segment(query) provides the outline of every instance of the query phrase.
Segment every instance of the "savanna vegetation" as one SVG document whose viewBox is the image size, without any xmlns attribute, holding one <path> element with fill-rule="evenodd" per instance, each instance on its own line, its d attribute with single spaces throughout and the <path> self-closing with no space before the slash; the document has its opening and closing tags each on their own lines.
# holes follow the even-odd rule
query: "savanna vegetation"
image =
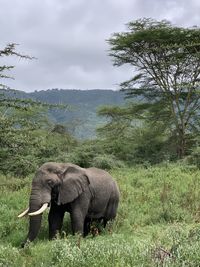
<svg viewBox="0 0 200 267">
<path fill-rule="evenodd" d="M 95 137 L 85 140 L 74 136 L 75 129 L 80 126 L 78 120 L 73 121 L 70 128 L 65 122 L 65 116 L 73 107 L 72 103 L 57 103 L 45 100 L 45 92 L 41 92 L 43 99 L 25 97 L 1 84 L 0 105 L 0 210 L 1 214 L 0 229 L 0 266 L 141 266 L 199 266 L 200 258 L 200 203 L 199 198 L 200 172 L 199 121 L 200 31 L 198 27 L 187 28 L 177 27 L 166 21 L 159 22 L 149 19 L 142 19 L 129 23 L 127 32 L 113 34 L 109 40 L 110 52 L 114 65 L 119 66 L 126 64 L 132 66 L 135 75 L 120 85 L 127 103 L 121 102 L 121 95 L 115 106 L 109 104 L 98 109 L 99 123 Z M 55 241 L 48 242 L 47 214 L 44 214 L 42 230 L 36 241 L 20 250 L 20 243 L 25 237 L 28 226 L 27 220 L 17 220 L 16 216 L 27 206 L 31 182 L 34 173 L 41 164 L 48 161 L 72 162 L 83 167 L 94 166 L 108 170 L 115 178 L 120 186 L 121 198 L 117 219 L 105 230 L 101 229 L 101 234 L 94 231 L 86 238 L 71 235 L 70 220 L 67 216 L 62 235 Z M 34 58 L 16 52 L 16 44 L 10 44 L 0 51 L 0 58 L 14 56 L 29 60 Z M 81 120 L 90 113 L 92 120 L 87 125 L 88 129 L 98 117 L 89 112 L 89 105 L 84 104 Z M 0 65 L 0 79 L 12 78 L 7 74 L 14 66 Z M 53 98 L 56 99 L 56 93 L 60 90 L 53 90 Z M 93 91 L 97 100 L 97 91 Z M 76 102 L 81 102 L 77 97 Z"/>
<path fill-rule="evenodd" d="M 85 238 L 71 235 L 70 220 L 66 215 L 62 236 L 53 241 L 48 241 L 47 213 L 43 215 L 42 228 L 38 238 L 24 249 L 20 249 L 20 243 L 25 237 L 28 227 L 28 219 L 17 219 L 18 213 L 26 207 L 29 197 L 32 175 L 24 179 L 1 176 L 0 199 L 1 204 L 0 209 L 1 214 L 0 231 L 0 260 L 1 266 L 87 266 L 160 266 L 191 266 L 195 267 L 199 266 L 200 258 L 200 228 L 199 223 L 200 219 L 199 208 L 200 180 L 200 171 L 194 166 L 187 166 L 179 164 L 164 164 L 148 168 L 141 166 L 130 168 L 117 168 L 111 171 L 120 186 L 121 198 L 117 219 L 105 230 L 95 236 L 91 234 Z"/>
</svg>

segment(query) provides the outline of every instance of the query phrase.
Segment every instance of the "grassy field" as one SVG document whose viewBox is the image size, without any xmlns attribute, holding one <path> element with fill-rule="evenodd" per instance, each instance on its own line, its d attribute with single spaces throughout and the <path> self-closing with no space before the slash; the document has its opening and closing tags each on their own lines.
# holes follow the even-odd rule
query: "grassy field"
<svg viewBox="0 0 200 267">
<path fill-rule="evenodd" d="M 164 164 L 156 167 L 137 167 L 126 169 L 113 170 L 112 174 L 119 183 L 121 195 L 121 200 L 117 218 L 114 223 L 109 225 L 107 230 L 94 237 L 90 235 L 86 238 L 71 235 L 69 216 L 66 216 L 63 231 L 63 237 L 53 241 L 48 241 L 47 213 L 44 214 L 42 228 L 37 239 L 23 250 L 19 247 L 27 233 L 28 219 L 18 219 L 17 215 L 27 207 L 31 181 L 31 177 L 22 180 L 10 177 L 0 176 L 0 266 L 14 267 L 33 266 L 77 266 L 126 267 L 170 266 L 177 267 L 181 266 L 200 267 L 200 171 L 192 166 Z"/>
</svg>

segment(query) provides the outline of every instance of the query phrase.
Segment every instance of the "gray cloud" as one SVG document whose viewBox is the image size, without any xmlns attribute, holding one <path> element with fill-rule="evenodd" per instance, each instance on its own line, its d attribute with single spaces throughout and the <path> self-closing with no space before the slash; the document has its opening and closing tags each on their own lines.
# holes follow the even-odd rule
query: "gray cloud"
<svg viewBox="0 0 200 267">
<path fill-rule="evenodd" d="M 11 73 L 15 77 L 15 81 L 7 80 L 7 84 L 14 88 L 26 91 L 38 90 L 52 88 L 79 88 L 83 89 L 102 88 L 110 88 L 117 89 L 119 83 L 131 77 L 132 71 L 128 66 L 117 68 L 112 66 L 111 60 L 108 56 L 108 45 L 106 41 L 112 33 L 126 30 L 125 23 L 143 17 L 151 17 L 157 19 L 169 19 L 172 23 L 184 26 L 188 26 L 199 25 L 199 18 L 200 2 L 197 0 L 192 0 L 189 2 L 185 0 L 90 0 L 25 0 L 15 0 L 11 1 L 5 0 L 0 0 L 0 33 L 1 47 L 10 42 L 15 42 L 21 44 L 17 49 L 23 53 L 37 57 L 37 60 L 27 61 L 14 58 L 4 61 L 17 66 Z"/>
</svg>

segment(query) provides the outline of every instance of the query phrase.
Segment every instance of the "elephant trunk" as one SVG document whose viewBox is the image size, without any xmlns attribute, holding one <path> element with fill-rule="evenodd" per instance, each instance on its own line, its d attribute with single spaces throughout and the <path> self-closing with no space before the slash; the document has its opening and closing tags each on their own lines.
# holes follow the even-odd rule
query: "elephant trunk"
<svg viewBox="0 0 200 267">
<path fill-rule="evenodd" d="M 28 214 L 29 216 L 29 229 L 27 237 L 23 243 L 22 242 L 22 247 L 23 247 L 29 242 L 33 241 L 37 236 L 41 226 L 42 214 L 47 207 L 51 200 L 51 190 L 41 190 L 40 186 L 36 185 L 38 184 L 33 185 L 32 183 L 32 189 L 29 204 Z"/>
<path fill-rule="evenodd" d="M 37 215 L 33 217 L 30 217 L 29 224 L 29 230 L 27 238 L 27 241 L 33 241 L 37 236 L 40 229 L 42 217 L 42 214 L 38 215 Z"/>
<path fill-rule="evenodd" d="M 22 244 L 21 246 L 23 247 L 28 243 L 34 240 L 37 236 L 41 226 L 42 216 L 42 214 L 38 215 L 31 217 L 30 215 L 29 220 L 29 229 L 28 234 L 25 240 Z"/>
<path fill-rule="evenodd" d="M 27 237 L 23 243 L 22 242 L 22 247 L 23 247 L 29 242 L 33 241 L 37 236 L 41 226 L 42 214 L 38 214 L 40 215 L 30 216 L 29 219 L 29 229 Z M 29 213 L 34 212 L 41 208 L 40 194 L 38 192 L 34 192 L 34 190 L 33 189 L 30 197 L 29 208 Z"/>
</svg>

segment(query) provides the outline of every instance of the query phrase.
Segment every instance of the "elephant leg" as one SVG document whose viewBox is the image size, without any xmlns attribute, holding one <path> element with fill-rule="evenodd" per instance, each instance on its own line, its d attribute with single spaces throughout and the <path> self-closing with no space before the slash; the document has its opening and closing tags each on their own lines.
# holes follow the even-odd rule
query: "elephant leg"
<svg viewBox="0 0 200 267">
<path fill-rule="evenodd" d="M 105 218 L 103 218 L 103 227 L 105 228 L 107 224 L 108 220 Z"/>
<path fill-rule="evenodd" d="M 84 194 L 82 194 L 79 198 L 72 203 L 71 204 L 70 213 L 72 228 L 73 234 L 78 233 L 84 235 L 84 225 L 85 219 L 87 216 L 88 209 L 90 201 L 90 199 Z"/>
<path fill-rule="evenodd" d="M 86 216 L 84 223 L 84 236 L 87 236 L 88 235 L 90 231 L 91 223 L 92 219 L 87 217 Z"/>
<path fill-rule="evenodd" d="M 71 213 L 70 213 L 72 228 L 73 234 L 77 233 L 84 234 L 84 223 L 85 217 L 80 209 L 75 209 L 74 211 L 73 209 Z"/>
<path fill-rule="evenodd" d="M 49 239 L 51 239 L 55 238 L 57 233 L 61 232 L 62 224 L 63 224 L 64 212 L 63 210 L 59 208 L 53 207 L 52 209 L 51 207 L 48 218 L 49 224 Z"/>
</svg>

